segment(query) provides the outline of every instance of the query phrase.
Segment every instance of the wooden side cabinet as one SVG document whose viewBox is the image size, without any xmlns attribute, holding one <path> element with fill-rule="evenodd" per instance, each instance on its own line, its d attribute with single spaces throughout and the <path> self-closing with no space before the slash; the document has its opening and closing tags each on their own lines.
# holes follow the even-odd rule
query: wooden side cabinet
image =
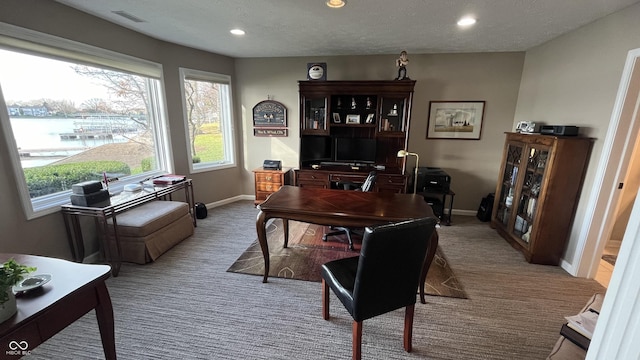
<svg viewBox="0 0 640 360">
<path fill-rule="evenodd" d="M 255 179 L 255 199 L 254 204 L 257 205 L 266 200 L 267 197 L 272 193 L 280 189 L 284 185 L 289 185 L 291 182 L 291 168 L 284 168 L 281 170 L 266 170 L 261 167 L 253 170 Z"/>
<path fill-rule="evenodd" d="M 557 265 L 566 247 L 592 144 L 592 139 L 581 137 L 571 137 L 531 134 L 507 133 L 502 163 L 497 186 L 491 221 L 492 227 L 514 247 L 522 252 L 528 262 L 538 264 Z"/>
</svg>

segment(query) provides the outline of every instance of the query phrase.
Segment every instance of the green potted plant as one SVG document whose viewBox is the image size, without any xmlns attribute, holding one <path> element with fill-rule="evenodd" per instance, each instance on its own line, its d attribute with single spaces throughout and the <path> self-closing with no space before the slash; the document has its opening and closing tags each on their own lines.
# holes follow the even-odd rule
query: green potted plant
<svg viewBox="0 0 640 360">
<path fill-rule="evenodd" d="M 25 277 L 23 276 L 37 269 L 35 267 L 31 267 L 17 263 L 14 259 L 8 259 L 0 268 L 0 322 L 2 322 L 14 315 L 17 310 L 16 300 L 12 288 L 15 285 Z"/>
</svg>

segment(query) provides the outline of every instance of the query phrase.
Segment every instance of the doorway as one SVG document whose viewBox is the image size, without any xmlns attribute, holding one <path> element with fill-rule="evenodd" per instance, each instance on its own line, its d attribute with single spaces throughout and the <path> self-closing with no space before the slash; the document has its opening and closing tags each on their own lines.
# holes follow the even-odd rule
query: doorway
<svg viewBox="0 0 640 360">
<path fill-rule="evenodd" d="M 599 166 L 597 178 L 594 185 L 589 203 L 591 221 L 587 221 L 586 234 L 584 239 L 581 258 L 576 276 L 596 278 L 608 242 L 613 253 L 616 243 L 609 243 L 609 239 L 620 240 L 627 226 L 630 210 L 637 194 L 640 183 L 640 160 L 637 155 L 640 151 L 640 142 L 638 138 L 640 123 L 639 115 L 640 103 L 640 49 L 636 49 L 629 52 L 623 73 L 612 115 Z"/>
</svg>

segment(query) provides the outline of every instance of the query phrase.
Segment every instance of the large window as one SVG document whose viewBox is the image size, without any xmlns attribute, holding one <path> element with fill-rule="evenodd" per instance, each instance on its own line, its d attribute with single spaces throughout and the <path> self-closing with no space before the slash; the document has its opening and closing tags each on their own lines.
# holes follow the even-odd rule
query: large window
<svg viewBox="0 0 640 360">
<path fill-rule="evenodd" d="M 192 172 L 202 171 L 228 167 L 235 165 L 231 103 L 230 79 L 228 76 L 181 68 L 180 73 L 182 81 L 183 105 L 187 137 L 188 151 Z"/>
<path fill-rule="evenodd" d="M 159 65 L 41 34 L 0 27 L 0 121 L 16 171 L 16 176 L 28 218 L 57 210 L 58 205 L 68 202 L 71 186 L 76 183 L 90 180 L 119 179 L 119 184 L 135 181 L 170 170 L 166 149 L 163 99 Z M 22 41 L 25 35 L 30 41 Z"/>
</svg>

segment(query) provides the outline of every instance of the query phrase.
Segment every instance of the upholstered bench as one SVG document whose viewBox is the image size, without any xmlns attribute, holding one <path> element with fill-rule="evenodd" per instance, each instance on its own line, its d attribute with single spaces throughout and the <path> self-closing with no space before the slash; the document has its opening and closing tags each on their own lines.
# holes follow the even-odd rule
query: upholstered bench
<svg viewBox="0 0 640 360">
<path fill-rule="evenodd" d="M 121 250 L 122 261 L 144 264 L 153 261 L 178 243 L 192 235 L 194 231 L 193 218 L 189 211 L 189 205 L 183 202 L 158 200 L 149 202 L 117 215 L 116 221 Z M 115 243 L 113 233 L 113 220 L 109 219 L 108 231 L 111 247 L 115 250 Z"/>
</svg>

